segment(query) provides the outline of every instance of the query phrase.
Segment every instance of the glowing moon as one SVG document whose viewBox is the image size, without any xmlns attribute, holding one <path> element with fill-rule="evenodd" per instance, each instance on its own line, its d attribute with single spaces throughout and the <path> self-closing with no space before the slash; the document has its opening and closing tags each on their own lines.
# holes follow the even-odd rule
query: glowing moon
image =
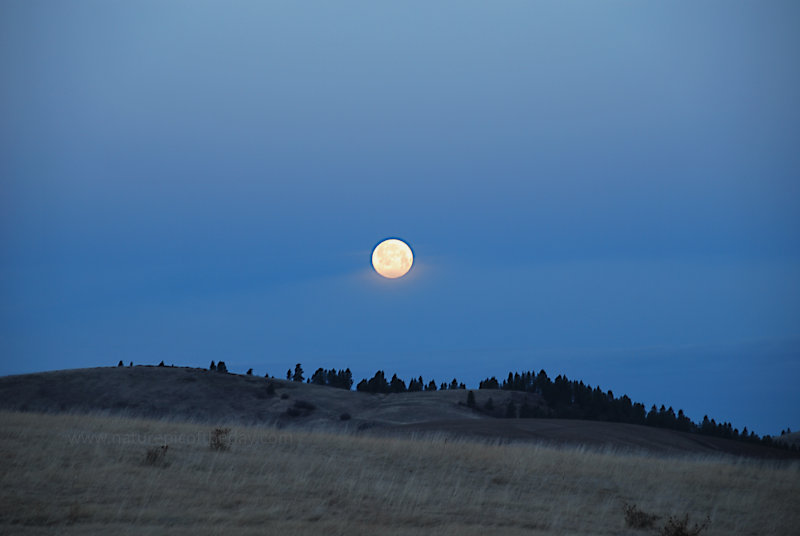
<svg viewBox="0 0 800 536">
<path fill-rule="evenodd" d="M 387 278 L 399 278 L 406 274 L 410 269 L 413 263 L 413 254 L 409 246 L 403 241 L 396 239 L 387 239 L 378 244 L 373 251 L 372 256 L 372 264 L 377 273 Z"/>
</svg>

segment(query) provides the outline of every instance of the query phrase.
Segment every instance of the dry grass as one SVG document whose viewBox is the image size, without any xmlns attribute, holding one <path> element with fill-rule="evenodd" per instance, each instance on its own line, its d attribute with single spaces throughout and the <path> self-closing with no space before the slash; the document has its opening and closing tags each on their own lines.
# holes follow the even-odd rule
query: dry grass
<svg viewBox="0 0 800 536">
<path fill-rule="evenodd" d="M 800 494 L 800 464 L 727 459 L 669 458 L 519 444 L 500 445 L 435 438 L 398 439 L 315 432 L 288 432 L 266 428 L 231 427 L 229 451 L 209 449 L 212 426 L 108 417 L 6 413 L 0 413 L 0 532 L 6 534 L 314 534 L 601 534 L 654 534 L 661 526 L 645 530 L 626 528 L 623 503 L 634 504 L 663 518 L 711 519 L 703 535 L 755 534 L 785 534 L 800 525 L 797 498 Z M 143 451 L 169 444 L 169 464 L 142 464 Z"/>
</svg>

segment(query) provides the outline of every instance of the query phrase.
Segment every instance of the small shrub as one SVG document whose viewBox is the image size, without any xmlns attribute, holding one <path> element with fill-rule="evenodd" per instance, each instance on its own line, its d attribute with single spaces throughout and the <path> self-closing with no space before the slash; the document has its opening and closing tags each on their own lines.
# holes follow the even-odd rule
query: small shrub
<svg viewBox="0 0 800 536">
<path fill-rule="evenodd" d="M 230 450 L 231 444 L 229 436 L 230 432 L 230 428 L 215 428 L 212 432 L 210 438 L 210 447 L 212 450 L 223 451 Z"/>
<path fill-rule="evenodd" d="M 315 408 L 315 406 L 309 402 L 301 400 L 297 400 L 292 407 L 287 408 L 286 412 L 289 416 L 293 417 L 306 416 L 310 414 Z"/>
<path fill-rule="evenodd" d="M 289 398 L 289 397 L 288 393 L 282 393 L 280 396 L 281 399 L 284 400 Z"/>
<path fill-rule="evenodd" d="M 250 367 L 246 373 L 246 375 L 251 376 L 253 375 L 253 369 L 251 368 Z"/>
<path fill-rule="evenodd" d="M 294 402 L 294 407 L 301 410 L 314 411 L 315 407 L 312 403 L 302 400 L 298 400 Z"/>
<path fill-rule="evenodd" d="M 267 386 L 266 391 L 268 396 L 274 396 L 275 394 L 275 387 L 273 383 L 274 382 L 269 382 Z"/>
<path fill-rule="evenodd" d="M 467 397 L 466 405 L 471 408 L 474 408 L 476 404 L 475 397 L 473 391 L 469 390 Z"/>
<path fill-rule="evenodd" d="M 339 418 L 343 421 L 346 421 L 351 419 L 351 415 L 349 413 L 345 412 L 346 413 L 342 413 Z"/>
<path fill-rule="evenodd" d="M 163 445 L 159 447 L 154 447 L 147 450 L 145 458 L 145 463 L 149 465 L 155 465 L 163 463 L 168 449 L 168 445 Z"/>
<path fill-rule="evenodd" d="M 623 507 L 625 516 L 626 526 L 633 528 L 651 528 L 660 517 L 660 516 L 648 513 L 638 508 L 635 504 L 631 505 L 626 503 Z"/>
<path fill-rule="evenodd" d="M 670 516 L 659 534 L 662 536 L 698 536 L 710 523 L 710 518 L 707 517 L 701 525 L 696 523 L 691 527 L 689 527 L 689 516 L 687 514 L 682 517 L 674 516 Z"/>
</svg>

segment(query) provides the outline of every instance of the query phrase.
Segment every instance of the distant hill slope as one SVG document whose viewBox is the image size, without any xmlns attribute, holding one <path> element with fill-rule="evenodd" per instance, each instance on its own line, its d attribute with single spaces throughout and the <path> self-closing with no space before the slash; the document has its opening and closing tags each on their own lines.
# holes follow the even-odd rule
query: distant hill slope
<svg viewBox="0 0 800 536">
<path fill-rule="evenodd" d="M 99 412 L 126 416 L 215 423 L 266 424 L 278 426 L 319 427 L 387 434 L 441 433 L 506 441 L 542 441 L 566 444 L 582 444 L 669 453 L 715 453 L 782 458 L 793 457 L 788 451 L 718 438 L 629 424 L 556 419 L 503 419 L 499 409 L 494 412 L 476 411 L 466 406 L 467 390 L 428 391 L 392 394 L 372 394 L 262 377 L 220 373 L 197 368 L 137 366 L 78 369 L 2 377 L 0 381 L 0 409 L 49 413 L 70 412 Z M 483 408 L 491 396 L 496 408 L 503 408 L 508 401 L 533 405 L 541 403 L 537 395 L 504 390 L 474 390 L 477 407 Z M 274 395 L 267 390 L 270 382 L 274 388 Z"/>
<path fill-rule="evenodd" d="M 284 424 L 297 423 L 316 425 L 339 422 L 343 413 L 351 414 L 352 422 L 365 428 L 380 425 L 402 424 L 434 419 L 479 418 L 477 414 L 457 403 L 466 399 L 465 391 L 425 392 L 405 395 L 375 395 L 276 379 L 216 372 L 196 368 L 138 366 L 76 369 L 4 377 L 0 378 L 0 408 L 41 412 L 101 412 L 133 416 L 209 422 L 232 422 L 246 424 Z M 292 417 L 289 410 L 299 402 L 313 404 L 314 410 L 300 408 L 301 415 Z M 276 393 L 270 397 L 267 389 L 271 382 Z"/>
</svg>

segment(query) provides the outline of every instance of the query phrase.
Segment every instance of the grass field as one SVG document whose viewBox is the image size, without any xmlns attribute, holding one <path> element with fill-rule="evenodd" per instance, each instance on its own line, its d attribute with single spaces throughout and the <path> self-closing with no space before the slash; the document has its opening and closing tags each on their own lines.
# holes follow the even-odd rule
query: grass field
<svg viewBox="0 0 800 536">
<path fill-rule="evenodd" d="M 665 457 L 519 444 L 499 444 L 432 437 L 400 438 L 370 437 L 337 433 L 290 431 L 261 427 L 233 427 L 226 440 L 228 450 L 213 450 L 208 446 L 213 426 L 115 417 L 0 412 L 0 533 L 7 534 L 389 534 L 656 534 L 668 516 L 689 514 L 691 521 L 711 520 L 703 535 L 790 534 L 800 526 L 800 463 L 725 458 Z M 650 529 L 627 528 L 622 506 L 626 502 L 663 517 Z M 147 463 L 147 450 L 167 444 L 167 453 Z"/>
</svg>

